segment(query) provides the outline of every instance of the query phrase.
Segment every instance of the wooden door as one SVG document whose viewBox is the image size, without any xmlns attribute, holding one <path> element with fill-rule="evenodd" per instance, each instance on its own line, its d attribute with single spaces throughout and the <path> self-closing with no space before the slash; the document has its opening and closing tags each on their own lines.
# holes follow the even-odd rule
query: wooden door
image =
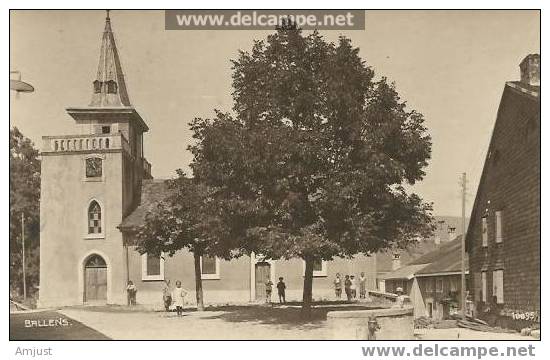
<svg viewBox="0 0 550 360">
<path fill-rule="evenodd" d="M 107 301 L 107 268 L 86 268 L 85 275 L 85 302 L 102 301 Z"/>
<path fill-rule="evenodd" d="M 266 288 L 265 284 L 270 278 L 271 271 L 270 269 L 271 267 L 269 263 L 265 262 L 260 262 L 255 265 L 255 296 L 256 300 L 265 300 L 266 293 L 265 290 Z"/>
<path fill-rule="evenodd" d="M 107 298 L 107 267 L 103 259 L 97 255 L 93 255 L 87 262 L 84 269 L 84 287 L 85 285 L 84 294 L 84 302 L 106 302 Z"/>
</svg>

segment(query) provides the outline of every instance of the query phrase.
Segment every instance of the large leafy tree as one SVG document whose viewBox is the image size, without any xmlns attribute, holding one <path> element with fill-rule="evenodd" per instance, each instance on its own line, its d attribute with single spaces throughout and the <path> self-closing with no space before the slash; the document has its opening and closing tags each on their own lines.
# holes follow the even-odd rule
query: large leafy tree
<svg viewBox="0 0 550 360">
<path fill-rule="evenodd" d="M 233 231 L 240 236 L 242 249 L 259 252 L 274 259 L 302 258 L 305 262 L 303 298 L 303 313 L 308 317 L 311 307 L 313 268 L 315 261 L 330 260 L 335 257 L 350 257 L 360 253 L 369 255 L 389 247 L 405 247 L 419 237 L 431 233 L 431 205 L 423 202 L 417 194 L 407 192 L 406 187 L 422 179 L 431 151 L 431 143 L 422 114 L 408 109 L 394 88 L 385 78 L 375 80 L 373 71 L 359 56 L 359 49 L 353 47 L 349 39 L 341 36 L 337 43 L 326 42 L 316 31 L 305 37 L 299 29 L 286 27 L 269 36 L 266 41 L 255 41 L 251 52 L 242 51 L 233 63 L 234 115 L 218 113 L 214 119 L 197 118 L 190 124 L 198 143 L 190 148 L 194 155 L 193 170 L 196 178 L 220 190 L 217 194 L 222 211 L 231 213 Z"/>
<path fill-rule="evenodd" d="M 25 239 L 27 288 L 32 291 L 39 282 L 39 223 L 40 179 L 40 166 L 39 153 L 31 141 L 22 134 L 18 128 L 14 127 L 10 131 L 10 168 L 9 172 L 10 198 L 10 221 L 9 226 L 10 244 L 10 287 L 21 293 L 23 288 L 22 255 L 22 227 L 21 216 L 25 217 Z"/>
<path fill-rule="evenodd" d="M 147 212 L 144 224 L 140 228 L 137 234 L 137 250 L 141 253 L 147 253 L 154 256 L 172 256 L 177 252 L 185 249 L 193 253 L 197 307 L 199 311 L 204 309 L 200 258 L 205 255 L 215 256 L 227 259 L 238 256 L 238 252 L 232 251 L 231 237 L 224 222 L 219 214 L 219 208 L 214 202 L 213 194 L 215 190 L 188 177 L 179 169 L 177 178 L 167 181 L 168 192 L 166 197 L 157 203 Z"/>
</svg>

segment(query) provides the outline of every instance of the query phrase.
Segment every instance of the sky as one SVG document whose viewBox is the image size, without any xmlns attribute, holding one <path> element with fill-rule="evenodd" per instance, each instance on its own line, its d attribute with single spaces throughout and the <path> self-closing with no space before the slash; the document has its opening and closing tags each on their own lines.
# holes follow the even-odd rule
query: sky
<svg viewBox="0 0 550 360">
<path fill-rule="evenodd" d="M 471 211 L 502 92 L 506 81 L 519 80 L 519 64 L 526 55 L 540 52 L 540 24 L 538 11 L 492 11 L 366 11 L 365 30 L 340 30 L 320 31 L 328 41 L 335 41 L 341 34 L 349 37 L 355 47 L 360 47 L 360 55 L 378 76 L 385 76 L 395 83 L 397 91 L 410 108 L 422 113 L 433 142 L 431 159 L 424 179 L 411 189 L 429 202 L 433 202 L 435 215 L 461 215 L 460 175 L 466 171 L 468 182 L 467 215 Z M 232 108 L 231 67 L 230 60 L 236 58 L 239 50 L 250 50 L 254 39 L 264 39 L 271 31 L 245 30 L 195 30 L 165 31 L 163 11 L 111 11 L 111 20 L 131 101 L 151 129 L 144 137 L 145 156 L 151 164 L 154 178 L 172 178 L 177 168 L 187 169 L 192 157 L 186 149 L 192 140 L 188 124 L 194 117 L 211 117 L 216 109 L 229 112 Z M 10 11 L 10 70 L 20 70 L 23 80 L 35 86 L 35 93 L 10 95 L 10 125 L 16 126 L 40 148 L 43 136 L 79 133 L 75 123 L 65 111 L 66 107 L 88 105 L 92 94 L 92 82 L 96 72 L 105 11 L 34 11 Z"/>
</svg>

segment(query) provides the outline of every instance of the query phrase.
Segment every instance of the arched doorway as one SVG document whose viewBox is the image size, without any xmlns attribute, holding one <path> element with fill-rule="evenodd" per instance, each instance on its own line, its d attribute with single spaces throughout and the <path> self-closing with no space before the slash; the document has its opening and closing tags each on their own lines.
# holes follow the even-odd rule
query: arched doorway
<svg viewBox="0 0 550 360">
<path fill-rule="evenodd" d="M 267 281 L 271 279 L 271 263 L 265 262 L 259 262 L 255 264 L 255 296 L 256 300 L 265 300 L 266 296 L 266 285 Z"/>
<path fill-rule="evenodd" d="M 105 260 L 100 255 L 94 254 L 87 258 L 84 265 L 84 302 L 88 303 L 93 302 L 107 302 L 107 266 Z"/>
</svg>

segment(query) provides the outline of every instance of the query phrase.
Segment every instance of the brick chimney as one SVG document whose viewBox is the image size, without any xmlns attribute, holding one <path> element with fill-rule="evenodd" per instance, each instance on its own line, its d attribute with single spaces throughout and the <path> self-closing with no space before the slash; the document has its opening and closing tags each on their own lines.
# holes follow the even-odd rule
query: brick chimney
<svg viewBox="0 0 550 360">
<path fill-rule="evenodd" d="M 395 270 L 399 269 L 401 267 L 400 254 L 398 253 L 393 253 L 392 260 L 392 271 Z"/>
<path fill-rule="evenodd" d="M 533 86 L 540 86 L 540 54 L 529 54 L 524 58 L 520 64 L 521 80 L 522 83 Z"/>
</svg>

